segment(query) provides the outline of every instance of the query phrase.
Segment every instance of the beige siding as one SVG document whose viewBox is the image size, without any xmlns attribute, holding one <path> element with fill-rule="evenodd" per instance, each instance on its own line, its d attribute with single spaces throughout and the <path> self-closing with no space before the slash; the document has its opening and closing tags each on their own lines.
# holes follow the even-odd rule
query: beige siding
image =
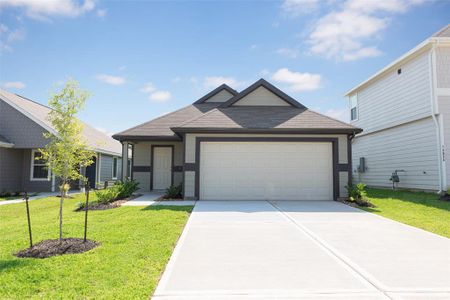
<svg viewBox="0 0 450 300">
<path fill-rule="evenodd" d="M 185 198 L 191 198 L 195 197 L 195 172 L 191 171 L 186 171 L 184 180 Z"/>
<path fill-rule="evenodd" d="M 134 144 L 133 162 L 133 166 L 142 167 L 151 167 L 151 145 L 174 145 L 174 166 L 183 166 L 183 142 L 138 142 Z M 141 191 L 150 191 L 150 172 L 133 172 L 133 177 L 139 184 Z M 180 172 L 174 172 L 174 184 L 178 184 L 181 183 L 182 173 Z"/>
<path fill-rule="evenodd" d="M 230 99 L 230 98 L 234 96 L 229 92 L 227 90 L 223 90 L 221 91 L 215 95 L 211 97 L 207 100 L 204 102 L 225 102 Z"/>
<path fill-rule="evenodd" d="M 291 106 L 289 104 L 270 91 L 263 87 L 260 87 L 255 90 L 232 105 L 235 106 Z"/>
<path fill-rule="evenodd" d="M 358 120 L 352 122 L 353 125 L 364 129 L 364 133 L 371 132 L 425 117 L 431 115 L 430 102 L 430 81 L 429 77 L 430 71 L 428 52 L 425 52 L 401 66 L 402 71 L 400 75 L 394 70 L 368 86 L 358 91 Z"/>
<path fill-rule="evenodd" d="M 436 48 L 436 62 L 437 88 L 450 88 L 450 47 L 440 47 Z"/>
<path fill-rule="evenodd" d="M 352 147 L 353 151 L 353 179 L 358 182 L 363 182 L 371 186 L 389 187 L 393 185 L 389 179 L 394 170 L 405 170 L 405 173 L 400 173 L 400 182 L 399 187 L 420 189 L 437 190 L 439 180 L 437 142 L 434 120 L 430 117 L 425 119 L 371 134 L 354 138 Z M 356 170 L 359 164 L 360 157 L 365 157 L 367 170 L 363 173 L 358 173 Z"/>
<path fill-rule="evenodd" d="M 444 148 L 444 152 L 446 163 L 446 171 L 447 183 L 450 187 L 450 96 L 440 96 L 438 99 L 439 104 L 439 108 L 442 115 L 443 125 L 443 132 L 444 142 L 443 140 Z"/>
<path fill-rule="evenodd" d="M 346 188 L 346 187 L 348 184 L 348 172 L 339 172 L 339 193 L 340 197 L 348 197 L 348 192 Z"/>
</svg>

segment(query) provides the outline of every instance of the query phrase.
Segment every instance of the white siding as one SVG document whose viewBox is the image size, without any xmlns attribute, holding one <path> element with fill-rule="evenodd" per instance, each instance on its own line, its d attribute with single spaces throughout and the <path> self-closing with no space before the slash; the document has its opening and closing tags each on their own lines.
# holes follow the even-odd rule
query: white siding
<svg viewBox="0 0 450 300">
<path fill-rule="evenodd" d="M 438 47 L 436 50 L 436 63 L 437 83 L 437 88 L 450 88 L 450 47 Z"/>
<path fill-rule="evenodd" d="M 399 76 L 396 69 L 358 92 L 358 120 L 353 121 L 352 125 L 363 128 L 365 133 L 385 128 L 405 122 L 425 117 L 431 114 L 430 103 L 429 58 L 427 53 L 424 53 L 401 66 L 402 73 Z"/>
<path fill-rule="evenodd" d="M 434 123 L 431 117 L 425 119 L 364 136 L 356 137 L 353 141 L 352 147 L 353 151 L 353 174 L 355 182 L 363 182 L 371 186 L 376 186 L 389 187 L 393 185 L 389 179 L 394 170 L 405 170 L 405 173 L 399 173 L 400 177 L 399 187 L 435 190 L 439 189 L 438 182 L 439 182 L 436 133 Z M 358 173 L 356 170 L 359 164 L 359 157 L 365 157 L 367 169 L 365 173 Z"/>
<path fill-rule="evenodd" d="M 264 87 L 260 87 L 255 90 L 232 105 L 235 106 L 291 106 L 289 104 L 273 93 Z"/>
<path fill-rule="evenodd" d="M 442 115 L 444 133 L 443 131 L 444 141 L 443 140 L 444 147 L 444 151 L 446 163 L 446 169 L 447 183 L 450 187 L 450 96 L 441 96 L 438 98 L 439 108 Z"/>
</svg>

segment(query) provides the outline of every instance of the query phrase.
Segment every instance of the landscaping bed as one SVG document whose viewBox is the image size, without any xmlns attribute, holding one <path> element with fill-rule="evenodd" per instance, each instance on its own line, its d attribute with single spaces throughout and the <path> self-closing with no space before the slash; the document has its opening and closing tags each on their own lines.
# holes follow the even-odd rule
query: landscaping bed
<svg viewBox="0 0 450 300">
<path fill-rule="evenodd" d="M 142 194 L 134 194 L 129 197 L 122 199 L 107 203 L 98 202 L 96 201 L 89 203 L 89 210 L 104 210 L 116 208 L 120 207 L 122 204 L 126 202 L 142 196 Z M 77 211 L 86 211 L 86 207 L 84 206 L 80 206 L 80 205 L 74 210 Z"/>
<path fill-rule="evenodd" d="M 97 242 L 89 240 L 84 241 L 83 239 L 79 238 L 65 238 L 60 241 L 57 239 L 51 239 L 42 241 L 30 248 L 25 249 L 18 252 L 16 254 L 17 257 L 26 258 L 47 258 L 53 256 L 67 254 L 83 253 L 92 249 L 99 245 Z"/>
</svg>

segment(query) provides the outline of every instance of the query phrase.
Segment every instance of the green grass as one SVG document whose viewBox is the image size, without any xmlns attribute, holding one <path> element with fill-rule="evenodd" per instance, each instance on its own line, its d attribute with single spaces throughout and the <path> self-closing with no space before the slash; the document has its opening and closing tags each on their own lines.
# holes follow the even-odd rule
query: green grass
<svg viewBox="0 0 450 300">
<path fill-rule="evenodd" d="M 439 200 L 438 195 L 431 193 L 403 191 L 396 191 L 381 189 L 371 189 L 366 190 L 369 200 L 377 207 L 373 208 L 361 208 L 367 211 L 378 214 L 391 219 L 410 225 L 450 238 L 450 202 Z"/>
<path fill-rule="evenodd" d="M 177 207 L 173 206 L 131 207 L 122 207 L 109 210 L 89 212 L 88 238 L 100 242 L 100 246 L 86 253 L 65 255 L 44 259 L 19 259 L 12 254 L 28 246 L 28 235 L 25 210 L 25 204 L 0 205 L 0 299 L 148 299 L 154 290 L 192 209 L 190 206 Z M 34 243 L 46 239 L 54 239 L 58 237 L 58 212 L 59 198 L 53 197 L 29 202 Z M 83 237 L 84 213 L 72 211 L 84 195 L 78 195 L 73 199 L 67 199 L 64 204 L 64 237 Z M 95 194 L 91 193 L 91 199 L 95 201 Z"/>
</svg>

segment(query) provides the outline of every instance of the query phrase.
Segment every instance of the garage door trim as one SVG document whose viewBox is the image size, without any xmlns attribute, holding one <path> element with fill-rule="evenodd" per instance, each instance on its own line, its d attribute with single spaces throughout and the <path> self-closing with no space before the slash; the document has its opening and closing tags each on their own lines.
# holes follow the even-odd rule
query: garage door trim
<svg viewBox="0 0 450 300">
<path fill-rule="evenodd" d="M 316 137 L 196 137 L 195 162 L 195 195 L 196 199 L 199 199 L 200 191 L 200 168 L 201 146 L 201 142 L 330 142 L 332 145 L 333 183 L 333 197 L 335 201 L 337 200 L 339 191 L 339 189 L 338 156 L 339 158 L 338 147 L 338 138 L 320 137 L 314 138 Z"/>
</svg>

